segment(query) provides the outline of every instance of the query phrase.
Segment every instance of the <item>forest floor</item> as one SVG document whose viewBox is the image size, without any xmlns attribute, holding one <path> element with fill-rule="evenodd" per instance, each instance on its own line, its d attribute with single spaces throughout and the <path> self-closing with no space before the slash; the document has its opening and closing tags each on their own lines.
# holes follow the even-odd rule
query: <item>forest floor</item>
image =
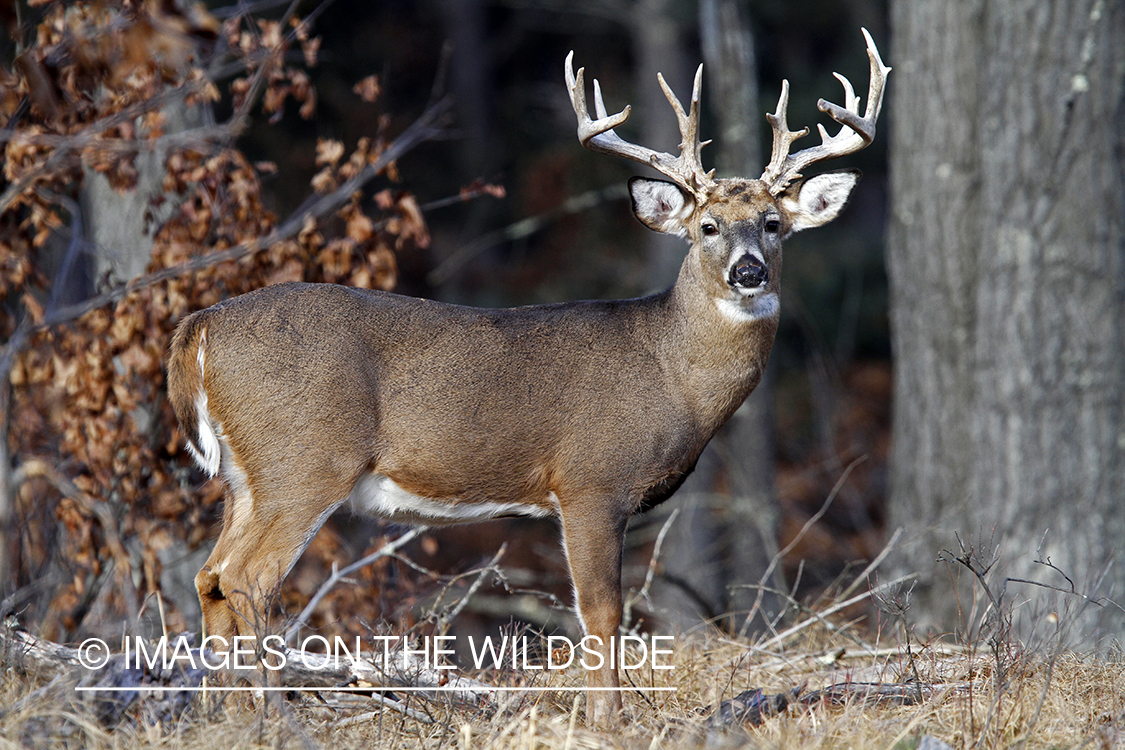
<svg viewBox="0 0 1125 750">
<path fill-rule="evenodd" d="M 1125 746 L 1125 663 L 1119 650 L 1098 657 L 1048 643 L 1026 644 L 996 631 L 971 643 L 903 641 L 903 627 L 894 623 L 881 635 L 864 632 L 827 610 L 806 613 L 776 635 L 749 639 L 708 631 L 676 636 L 664 661 L 674 668 L 654 671 L 651 664 L 629 673 L 626 684 L 675 690 L 626 693 L 626 719 L 610 732 L 586 729 L 582 670 L 577 668 L 552 673 L 548 691 L 513 696 L 511 701 L 476 709 L 400 691 L 382 706 L 369 696 L 306 692 L 194 694 L 170 711 L 159 693 L 137 693 L 124 711 L 107 711 L 105 702 L 74 690 L 76 675 L 49 678 L 19 669 L 19 659 L 6 654 L 0 693 L 0 747 L 241 748 L 320 747 L 441 748 L 695 748 L 761 747 L 780 748 L 1111 748 Z M 483 681 L 512 682 L 514 674 L 477 674 Z"/>
</svg>

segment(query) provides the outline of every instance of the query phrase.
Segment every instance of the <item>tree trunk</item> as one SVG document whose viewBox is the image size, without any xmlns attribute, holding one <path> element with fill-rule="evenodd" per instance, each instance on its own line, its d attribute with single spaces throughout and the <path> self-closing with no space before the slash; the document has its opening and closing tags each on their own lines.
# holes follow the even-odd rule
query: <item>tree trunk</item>
<svg viewBox="0 0 1125 750">
<path fill-rule="evenodd" d="M 153 238 L 174 209 L 174 201 L 166 201 L 161 205 L 154 205 L 153 198 L 162 194 L 168 150 L 164 147 L 151 150 L 141 150 L 134 159 L 137 176 L 136 188 L 122 192 L 116 190 L 103 175 L 89 168 L 85 169 L 84 183 L 79 196 L 84 225 L 82 231 L 94 251 L 93 268 L 95 281 L 110 273 L 121 283 L 145 273 L 151 258 Z M 188 106 L 183 99 L 174 99 L 163 108 L 165 132 L 170 134 L 182 132 L 202 125 L 204 116 L 200 106 Z M 71 292 L 68 301 L 79 302 L 81 295 Z"/>
<path fill-rule="evenodd" d="M 672 632 L 685 630 L 721 612 L 723 586 L 718 563 L 720 552 L 714 509 L 717 499 L 710 493 L 718 465 L 710 449 L 702 455 L 692 476 L 661 509 L 641 519 L 640 525 L 661 528 L 670 512 L 680 511 L 675 523 L 670 527 L 661 550 L 661 575 L 653 588 L 653 605 L 660 622 Z M 670 0 L 637 0 L 632 33 L 637 64 L 635 73 L 636 107 L 640 143 L 660 151 L 675 153 L 680 140 L 677 120 L 655 77 L 659 71 L 684 106 L 689 106 L 692 81 L 681 27 L 671 15 L 674 9 Z M 682 238 L 648 231 L 645 250 L 650 292 L 673 285 L 688 247 Z M 668 179 L 655 171 L 641 166 L 639 174 L 646 177 Z"/>
<path fill-rule="evenodd" d="M 1061 575 L 1034 562 L 1038 556 L 1055 564 L 1089 594 L 1108 560 L 1118 558 L 1096 594 L 1125 604 L 1125 413 L 1125 48 L 1125 4 L 1114 0 L 999 0 L 952 3 L 892 1 L 891 176 L 892 207 L 888 241 L 892 342 L 895 353 L 895 407 L 890 497 L 891 528 L 904 526 L 913 541 L 900 563 L 922 575 L 911 616 L 945 629 L 959 625 L 970 601 L 949 591 L 949 574 L 933 561 L 943 547 L 959 552 L 954 533 L 987 556 L 998 545 L 1001 557 L 992 575 L 996 591 L 1008 574 L 1068 587 Z M 1009 582 L 1008 592 L 1039 603 L 1023 609 L 1026 630 L 1047 605 L 1085 610 L 1063 622 L 1088 634 L 1125 634 L 1125 617 L 1112 607 L 1085 606 L 1078 596 L 1048 604 L 1042 589 Z"/>
<path fill-rule="evenodd" d="M 758 587 L 776 549 L 778 513 L 774 488 L 775 441 L 772 378 L 767 376 L 706 449 L 693 475 L 669 505 L 681 508 L 681 516 L 665 541 L 663 560 L 664 579 L 672 586 L 658 586 L 658 602 L 666 618 L 681 627 L 693 625 L 701 617 L 731 614 L 726 626 L 739 630 L 756 603 L 758 614 L 775 614 L 779 601 L 771 593 L 760 596 Z M 715 143 L 709 149 L 719 176 L 756 176 L 760 171 L 758 123 L 765 117 L 758 103 L 756 67 L 748 18 L 736 0 L 703 0 L 700 4 L 700 32 L 705 65 L 704 98 L 710 104 L 716 123 Z M 678 92 L 686 108 L 690 83 Z M 773 578 L 764 583 L 777 585 Z"/>
<path fill-rule="evenodd" d="M 770 371 L 711 444 L 725 464 L 730 496 L 721 518 L 727 595 L 726 611 L 735 615 L 731 624 L 740 629 L 746 616 L 757 604 L 759 615 L 773 616 L 781 605 L 777 596 L 759 591 L 759 584 L 778 587 L 781 582 L 780 571 L 763 581 L 763 575 L 776 552 L 779 517 L 775 487 L 776 444 L 773 376 Z M 700 0 L 700 27 L 703 53 L 710 84 L 707 95 L 717 123 L 715 162 L 718 176 L 754 177 L 762 171 L 760 141 L 764 111 L 759 105 L 756 64 L 750 22 L 743 4 L 735 0 Z"/>
<path fill-rule="evenodd" d="M 676 9 L 670 0 L 638 0 L 634 17 L 633 36 L 637 59 L 636 80 L 637 101 L 634 109 L 641 132 L 639 142 L 650 148 L 676 154 L 681 140 L 675 115 L 658 84 L 656 76 L 659 71 L 685 107 L 689 106 L 694 69 L 685 53 L 685 40 L 682 26 L 673 15 Z M 681 238 L 650 231 L 646 237 L 646 251 L 652 291 L 663 290 L 674 283 L 686 252 L 686 245 Z M 665 179 L 663 175 L 645 167 L 640 171 L 644 176 Z"/>
</svg>

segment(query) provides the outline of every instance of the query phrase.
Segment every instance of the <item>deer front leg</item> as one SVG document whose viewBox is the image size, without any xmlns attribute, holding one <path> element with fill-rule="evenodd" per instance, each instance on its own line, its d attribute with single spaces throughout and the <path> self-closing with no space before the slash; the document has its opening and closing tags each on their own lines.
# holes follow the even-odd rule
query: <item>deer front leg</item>
<svg viewBox="0 0 1125 750">
<path fill-rule="evenodd" d="M 218 638 L 211 646 L 215 651 L 233 647 L 235 637 L 260 637 L 271 632 L 271 600 L 279 589 L 283 578 L 304 548 L 304 539 L 293 534 L 277 533 L 272 529 L 244 528 L 225 526 L 211 555 L 196 577 L 195 582 L 202 610 L 205 635 Z"/>
<path fill-rule="evenodd" d="M 205 634 L 220 639 L 211 648 L 219 649 L 233 646 L 235 636 L 260 637 L 271 632 L 271 600 L 278 591 L 285 576 L 338 502 L 325 502 L 310 491 L 293 494 L 297 500 L 289 500 L 265 489 L 253 490 L 246 488 L 228 494 L 222 529 L 213 551 L 195 579 L 202 610 Z M 331 486 L 324 496 L 342 496 L 343 489 Z"/>
<path fill-rule="evenodd" d="M 587 723 L 592 726 L 604 726 L 615 722 L 623 709 L 620 691 L 606 689 L 620 687 L 615 659 L 611 659 L 611 651 L 616 644 L 622 613 L 622 600 L 620 579 L 622 550 L 626 515 L 614 513 L 609 503 L 595 507 L 591 504 L 569 508 L 562 512 L 563 544 L 575 593 L 575 606 L 585 635 L 597 637 L 597 642 L 586 642 L 590 649 L 598 651 L 602 658 L 600 668 L 588 670 L 587 677 L 588 688 L 601 688 L 587 693 Z M 591 655 L 590 662 L 597 662 Z"/>
</svg>

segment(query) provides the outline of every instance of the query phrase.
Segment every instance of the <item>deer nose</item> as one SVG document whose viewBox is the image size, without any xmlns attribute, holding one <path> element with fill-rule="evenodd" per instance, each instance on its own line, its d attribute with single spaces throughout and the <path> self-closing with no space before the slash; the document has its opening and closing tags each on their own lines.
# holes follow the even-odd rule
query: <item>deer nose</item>
<svg viewBox="0 0 1125 750">
<path fill-rule="evenodd" d="M 757 288 L 767 283 L 769 278 L 768 270 L 762 261 L 757 258 L 747 254 L 742 256 L 730 269 L 728 281 L 730 286 L 752 289 Z"/>
</svg>

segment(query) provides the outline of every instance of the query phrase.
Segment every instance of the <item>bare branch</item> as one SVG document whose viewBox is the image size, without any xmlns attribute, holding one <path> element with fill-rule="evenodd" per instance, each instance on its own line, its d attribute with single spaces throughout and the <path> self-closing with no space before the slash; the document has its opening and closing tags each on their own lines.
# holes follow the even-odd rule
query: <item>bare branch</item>
<svg viewBox="0 0 1125 750">
<path fill-rule="evenodd" d="M 193 81 L 127 107 L 118 112 L 91 123 L 76 133 L 65 136 L 38 136 L 28 139 L 31 143 L 57 143 L 57 149 L 43 162 L 24 173 L 0 195 L 0 212 L 6 211 L 15 199 L 39 178 L 55 169 L 99 138 L 105 131 L 135 119 L 146 113 L 157 110 L 171 100 L 184 97 L 201 89 L 204 84 Z M 20 135 L 14 131 L 0 133 L 0 144 Z"/>
<path fill-rule="evenodd" d="M 632 610 L 634 606 L 643 600 L 651 605 L 650 596 L 650 591 L 655 575 L 664 540 L 673 523 L 680 513 L 680 508 L 675 508 L 662 526 L 656 538 L 644 581 L 641 589 L 627 599 L 624 606 L 621 628 L 627 632 L 632 622 Z"/>
<path fill-rule="evenodd" d="M 763 651 L 774 645 L 778 644 L 815 623 L 824 621 L 828 616 L 859 602 L 881 591 L 907 580 L 914 578 L 916 574 L 911 573 L 896 578 L 892 580 L 874 587 L 865 592 L 848 599 L 840 601 L 823 611 L 818 613 L 806 620 L 798 623 L 761 644 L 754 647 L 755 650 Z"/>
<path fill-rule="evenodd" d="M 628 198 L 628 190 L 624 185 L 614 184 L 607 187 L 591 190 L 570 198 L 557 207 L 536 215 L 521 219 L 503 228 L 488 232 L 457 249 L 427 275 L 427 280 L 430 284 L 437 285 L 444 283 L 476 256 L 498 243 L 515 241 L 531 236 L 562 217 L 582 212 L 604 201 Z"/>
<path fill-rule="evenodd" d="M 295 236 L 309 219 L 316 220 L 328 215 L 350 200 L 353 194 L 417 144 L 432 137 L 439 130 L 439 123 L 449 109 L 450 100 L 444 99 L 432 106 L 385 149 L 376 160 L 334 191 L 297 210 L 266 237 L 249 240 L 222 251 L 207 254 L 161 270 L 135 278 L 124 284 L 85 301 L 56 310 L 34 326 L 36 331 L 71 321 L 93 310 L 118 301 L 133 292 L 147 288 L 155 284 L 225 262 L 237 260 Z"/>
<path fill-rule="evenodd" d="M 799 531 L 786 547 L 775 554 L 760 579 L 755 601 L 750 610 L 739 632 L 740 636 L 745 636 L 759 609 L 765 593 L 765 582 L 769 580 L 776 568 L 784 558 L 804 537 L 815 523 L 819 521 L 827 511 L 844 485 L 853 470 L 867 459 L 867 456 L 860 456 L 852 461 L 846 468 L 836 483 L 819 510 L 813 516 L 809 518 Z"/>
<path fill-rule="evenodd" d="M 285 639 L 286 643 L 294 642 L 301 627 L 307 624 L 309 618 L 320 602 L 338 583 L 354 572 L 396 552 L 400 548 L 418 536 L 424 530 L 420 528 L 414 528 L 372 553 L 340 570 L 333 570 L 332 574 L 319 588 L 302 611 L 293 621 L 286 630 Z"/>
</svg>

